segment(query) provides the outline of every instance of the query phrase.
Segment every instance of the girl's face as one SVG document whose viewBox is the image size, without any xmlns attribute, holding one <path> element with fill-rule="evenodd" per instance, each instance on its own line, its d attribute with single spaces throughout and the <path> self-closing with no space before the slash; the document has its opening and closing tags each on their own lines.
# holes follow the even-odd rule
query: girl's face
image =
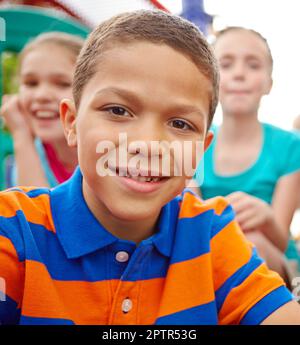
<svg viewBox="0 0 300 345">
<path fill-rule="evenodd" d="M 60 121 L 59 110 L 59 105 L 62 98 L 72 98 L 72 91 L 71 87 L 75 63 L 75 58 L 68 50 L 53 44 L 46 44 L 32 50 L 25 55 L 22 61 L 20 75 L 20 97 L 21 105 L 28 116 L 33 133 L 44 142 L 51 142 L 64 139 L 63 129 Z"/>
<path fill-rule="evenodd" d="M 248 115 L 257 114 L 258 109 L 262 96 L 269 93 L 272 85 L 271 70 L 271 63 L 267 48 L 264 42 L 258 36 L 251 32 L 237 29 L 223 34 L 217 41 L 215 47 L 215 51 L 220 67 L 220 101 L 224 114 L 240 115 Z"/>
</svg>

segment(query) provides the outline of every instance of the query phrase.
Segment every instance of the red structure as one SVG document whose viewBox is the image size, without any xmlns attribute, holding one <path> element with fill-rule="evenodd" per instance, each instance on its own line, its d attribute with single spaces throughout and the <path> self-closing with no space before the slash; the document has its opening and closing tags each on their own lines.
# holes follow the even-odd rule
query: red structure
<svg viewBox="0 0 300 345">
<path fill-rule="evenodd" d="M 77 6 L 75 0 L 74 2 L 66 0 L 0 0 L 0 6 L 7 5 L 7 6 L 14 5 L 22 5 L 33 6 L 37 7 L 50 8 L 64 13 L 80 21 L 86 25 L 93 27 L 95 23 L 89 17 L 87 13 L 83 13 L 81 9 Z M 162 10 L 166 11 L 168 12 L 167 8 L 162 5 L 159 0 L 139 0 L 141 6 L 146 5 Z M 102 2 L 98 1 L 94 3 L 95 9 L 100 10 Z M 118 1 L 116 1 L 116 9 L 118 6 Z M 113 8 L 114 4 L 109 6 Z M 110 1 L 111 5 L 114 2 Z M 128 2 L 130 5 L 130 0 Z"/>
</svg>

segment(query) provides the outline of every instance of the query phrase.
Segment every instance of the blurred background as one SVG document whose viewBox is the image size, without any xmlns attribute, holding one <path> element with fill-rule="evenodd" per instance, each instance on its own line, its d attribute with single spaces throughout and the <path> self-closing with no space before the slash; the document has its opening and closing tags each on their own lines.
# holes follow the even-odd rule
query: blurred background
<svg viewBox="0 0 300 345">
<path fill-rule="evenodd" d="M 298 77 L 300 73 L 300 50 L 296 46 L 298 39 L 297 35 L 300 30 L 300 23 L 298 19 L 300 7 L 300 2 L 296 0 L 275 1 L 269 0 L 161 0 L 50 0 L 0 0 L 0 8 L 4 9 L 13 6 L 33 6 L 50 10 L 57 17 L 71 18 L 90 29 L 103 20 L 119 12 L 141 8 L 158 8 L 167 10 L 173 13 L 180 14 L 194 22 L 207 34 L 208 38 L 215 30 L 219 30 L 229 25 L 240 25 L 260 31 L 269 42 L 274 58 L 274 85 L 269 97 L 263 100 L 260 111 L 260 119 L 290 130 L 294 118 L 300 114 L 300 100 L 298 86 Z M 220 122 L 220 112 L 217 110 L 216 123 Z M 8 67 L 9 71 L 14 68 L 11 62 Z M 7 80 L 4 87 L 10 87 Z"/>
<path fill-rule="evenodd" d="M 268 40 L 274 59 L 274 70 L 273 75 L 274 85 L 270 95 L 262 101 L 259 116 L 261 121 L 273 124 L 285 129 L 291 129 L 294 118 L 300 114 L 300 92 L 298 79 L 300 75 L 300 50 L 297 46 L 300 23 L 299 19 L 300 1 L 296 0 L 275 1 L 269 0 L 10 0 L 0 0 L 0 50 L 1 62 L 0 77 L 1 93 L 13 93 L 18 89 L 15 76 L 16 68 L 17 54 L 28 40 L 41 32 L 55 30 L 80 34 L 85 37 L 91 29 L 103 20 L 119 12 L 143 8 L 148 9 L 162 9 L 182 16 L 196 23 L 210 40 L 214 32 L 230 25 L 239 25 L 259 31 Z M 11 139 L 5 130 L 0 133 L 0 160 L 12 150 Z M 292 231 L 298 234 L 300 227 L 300 215 L 297 211 L 292 226 Z M 215 119 L 215 123 L 219 124 L 221 120 L 220 110 L 218 107 Z"/>
<path fill-rule="evenodd" d="M 300 14 L 300 1 L 296 0 L 275 1 L 269 0 L 204 0 L 203 2 L 205 11 L 213 16 L 212 30 L 220 30 L 227 26 L 237 25 L 251 28 L 258 31 L 268 40 L 274 59 L 274 70 L 273 74 L 274 84 L 270 95 L 263 100 L 260 110 L 260 119 L 286 129 L 291 129 L 293 120 L 300 112 L 299 75 L 300 77 L 300 50 L 297 46 L 298 36 L 300 29 L 299 12 Z M 182 0 L 163 0 L 160 2 L 172 11 L 178 14 L 182 12 Z M 220 121 L 219 110 L 217 113 L 216 122 Z"/>
</svg>

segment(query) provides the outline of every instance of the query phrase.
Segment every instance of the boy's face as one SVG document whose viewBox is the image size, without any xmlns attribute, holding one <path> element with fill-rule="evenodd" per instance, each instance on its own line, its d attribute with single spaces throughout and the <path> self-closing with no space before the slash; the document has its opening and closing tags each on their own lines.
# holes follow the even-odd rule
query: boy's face
<svg viewBox="0 0 300 345">
<path fill-rule="evenodd" d="M 266 45 L 258 36 L 251 32 L 240 30 L 233 30 L 226 33 L 219 38 L 215 45 L 215 53 L 220 65 L 220 100 L 224 113 L 242 115 L 246 115 L 256 113 L 258 109 L 260 101 L 263 95 L 268 94 L 272 86 L 271 71 L 271 64 Z"/>
<path fill-rule="evenodd" d="M 165 45 L 160 45 L 144 42 L 137 42 L 126 46 L 121 44 L 105 52 L 98 65 L 97 71 L 84 88 L 76 115 L 74 105 L 69 101 L 64 101 L 61 106 L 61 112 L 69 144 L 78 147 L 79 163 L 84 177 L 83 190 L 87 203 L 110 214 L 119 219 L 131 221 L 157 217 L 163 205 L 180 193 L 185 186 L 187 174 L 190 178 L 193 174 L 182 169 L 182 176 L 175 176 L 175 170 L 181 165 L 185 164 L 175 152 L 170 151 L 168 167 L 162 168 L 162 161 L 168 150 L 163 149 L 175 142 L 183 147 L 186 140 L 190 145 L 184 155 L 184 161 L 196 162 L 196 146 L 206 148 L 212 139 L 211 132 L 206 136 L 211 90 L 211 83 L 199 70 L 193 62 L 180 53 Z M 164 141 L 162 149 L 154 152 L 151 144 Z M 98 176 L 105 169 L 115 176 Z M 137 153 L 140 153 L 137 165 L 133 167 Z M 136 173 L 146 175 L 142 178 L 132 176 Z M 125 170 L 129 176 L 117 176 Z M 118 136 L 122 132 L 122 139 Z M 151 159 L 156 160 L 153 165 Z M 123 146 L 126 140 L 128 145 Z M 105 157 L 111 158 L 105 161 Z M 161 177 L 167 173 L 167 177 Z"/>
</svg>

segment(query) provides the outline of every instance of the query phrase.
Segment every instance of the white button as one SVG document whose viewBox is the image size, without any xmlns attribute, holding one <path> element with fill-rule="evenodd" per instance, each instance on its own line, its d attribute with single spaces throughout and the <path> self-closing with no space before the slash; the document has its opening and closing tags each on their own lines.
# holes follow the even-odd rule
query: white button
<svg viewBox="0 0 300 345">
<path fill-rule="evenodd" d="M 130 299 L 126 298 L 122 303 L 122 311 L 125 313 L 129 312 L 132 308 L 132 301 Z"/>
<path fill-rule="evenodd" d="M 128 253 L 124 251 L 121 251 L 115 254 L 117 255 L 115 257 L 118 262 L 127 262 L 129 258 L 129 254 Z"/>
</svg>

